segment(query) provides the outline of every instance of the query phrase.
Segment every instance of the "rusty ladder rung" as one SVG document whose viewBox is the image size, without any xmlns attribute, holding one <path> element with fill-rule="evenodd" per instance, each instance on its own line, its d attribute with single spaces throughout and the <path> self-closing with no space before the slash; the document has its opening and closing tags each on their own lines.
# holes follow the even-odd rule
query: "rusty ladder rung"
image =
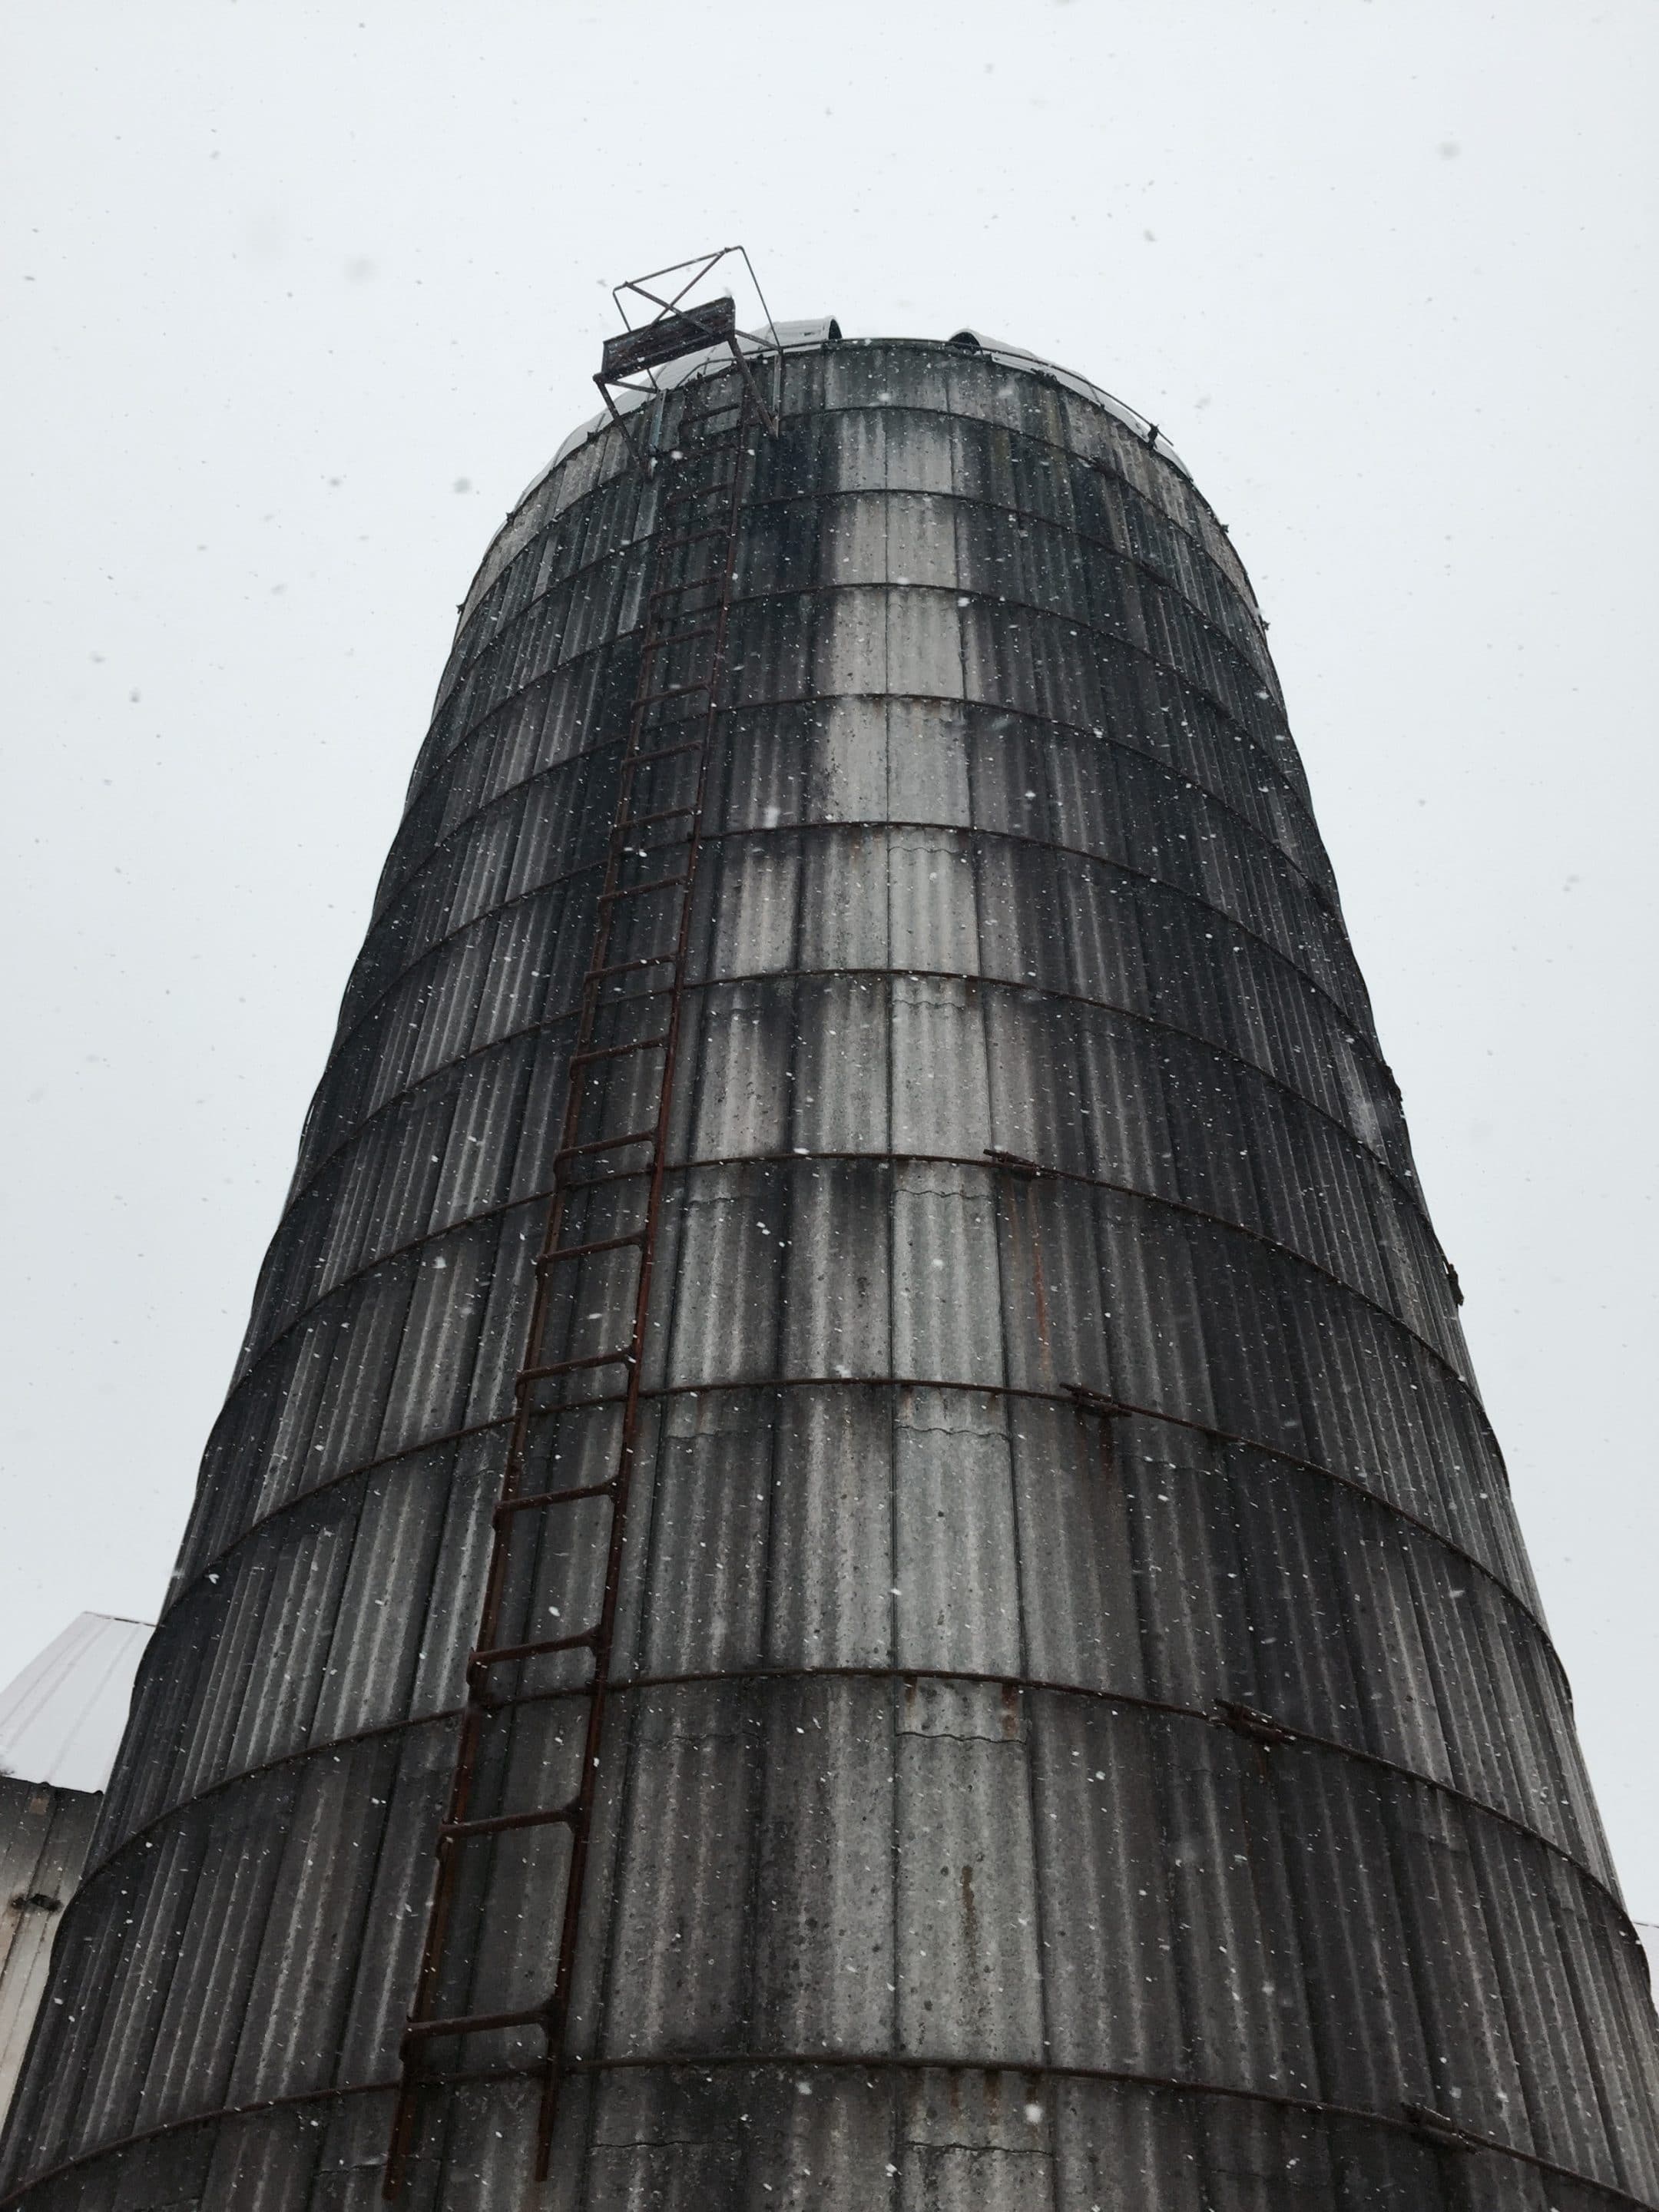
<svg viewBox="0 0 1659 2212">
<path fill-rule="evenodd" d="M 572 1055 L 568 1064 L 571 1068 L 597 1061 L 621 1057 L 665 1046 L 668 1041 L 667 1034 L 662 1033 L 635 1042 L 587 1049 Z"/>
<path fill-rule="evenodd" d="M 441 1842 L 465 1841 L 470 1838 L 538 1826 L 574 1825 L 578 1815 L 578 1807 L 574 1802 L 567 1806 L 441 1824 L 438 1832 Z"/>
<path fill-rule="evenodd" d="M 641 648 L 641 659 L 657 653 L 671 650 L 674 647 L 716 635 L 718 625 L 708 625 L 649 641 Z"/>
<path fill-rule="evenodd" d="M 689 871 L 678 874 L 656 878 L 640 884 L 619 885 L 600 893 L 599 902 L 600 905 L 611 904 L 629 897 L 641 896 L 654 891 L 684 885 L 690 880 Z"/>
<path fill-rule="evenodd" d="M 555 1379 L 562 1375 L 616 1365 L 631 1364 L 635 1357 L 631 1346 L 622 1350 L 574 1358 L 543 1365 L 522 1369 L 518 1377 L 519 1386 L 545 1380 Z"/>
<path fill-rule="evenodd" d="M 653 765 L 659 762 L 682 756 L 689 752 L 701 752 L 705 750 L 702 739 L 681 741 L 673 745 L 647 751 L 635 751 L 628 756 L 628 765 L 631 768 L 641 765 Z"/>
<path fill-rule="evenodd" d="M 612 975 L 664 965 L 676 958 L 672 951 L 657 955 L 643 957 L 590 969 L 584 979 L 585 986 Z M 657 995 L 656 992 L 632 995 L 639 996 Z"/>
<path fill-rule="evenodd" d="M 556 1178 L 556 1188 L 563 1194 L 612 1188 L 650 1176 L 652 1169 L 647 1165 L 600 1167 L 592 1176 L 578 1180 L 570 1174 L 562 1174 Z"/>
<path fill-rule="evenodd" d="M 539 1255 L 535 1263 L 538 1269 L 550 1267 L 554 1264 L 640 1243 L 643 1239 L 645 1231 L 641 1230 L 571 1246 L 554 1248 Z"/>
<path fill-rule="evenodd" d="M 701 501 L 711 501 L 724 495 L 729 495 L 732 486 L 729 479 L 690 488 L 670 496 L 663 504 L 664 512 L 692 505 Z"/>
<path fill-rule="evenodd" d="M 546 2025 L 549 2008 L 544 2004 L 518 2011 L 473 2015 L 442 2016 L 431 2019 L 409 2019 L 404 2032 L 404 2042 L 441 2035 L 471 2033 L 534 2024 Z"/>
<path fill-rule="evenodd" d="M 616 1495 L 617 1485 L 614 1479 L 562 1492 L 536 1493 L 502 1500 L 494 1510 L 493 1522 L 498 1528 L 505 1519 L 523 1511 L 550 1509 L 555 1506 L 580 1502 L 598 1497 Z"/>
<path fill-rule="evenodd" d="M 557 1655 L 565 1651 L 592 1648 L 599 1633 L 596 1627 L 569 1637 L 535 1641 L 515 1646 L 489 1648 L 471 1652 L 467 1663 L 469 1673 L 501 1664 L 513 1663 L 529 1658 Z"/>
<path fill-rule="evenodd" d="M 659 704 L 700 691 L 707 691 L 711 678 L 705 677 L 654 693 L 639 695 L 635 701 L 636 707 L 644 708 Z"/>
<path fill-rule="evenodd" d="M 665 820 L 696 816 L 700 811 L 695 805 L 685 805 L 656 810 L 645 816 L 633 818 L 620 826 L 612 834 L 613 844 L 617 836 L 630 835 Z"/>
<path fill-rule="evenodd" d="M 658 544 L 658 553 L 676 551 L 691 544 L 726 537 L 729 533 L 723 526 L 713 525 L 696 531 L 663 538 Z M 647 595 L 647 605 L 658 599 L 689 590 L 704 588 L 724 582 L 722 576 L 655 586 Z"/>
<path fill-rule="evenodd" d="M 651 1127 L 607 1138 L 588 1139 L 580 1144 L 562 1148 L 552 1156 L 555 1170 L 564 1160 L 617 1150 L 623 1150 L 639 1144 L 656 1142 L 657 1131 L 654 1125 Z"/>
<path fill-rule="evenodd" d="M 649 1000 L 665 997 L 672 993 L 672 983 L 647 983 L 639 990 L 619 990 L 595 1000 L 595 1011 L 601 1007 L 607 1012 L 613 1012 L 619 1008 L 641 1005 Z M 640 963 L 649 968 L 665 963 L 653 960 Z"/>
</svg>

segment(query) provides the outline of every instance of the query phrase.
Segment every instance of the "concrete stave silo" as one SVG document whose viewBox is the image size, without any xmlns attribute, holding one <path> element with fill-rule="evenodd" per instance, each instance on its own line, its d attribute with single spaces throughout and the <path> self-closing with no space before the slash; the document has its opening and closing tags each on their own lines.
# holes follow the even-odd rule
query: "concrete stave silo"
<svg viewBox="0 0 1659 2212">
<path fill-rule="evenodd" d="M 1226 538 L 1156 434 L 1076 380 L 1002 348 L 828 340 L 784 350 L 775 438 L 714 360 L 665 400 L 648 483 L 614 426 L 580 440 L 510 517 L 469 599 L 164 1616 L 56 1972 L 60 2004 L 21 2090 L 5 2180 L 32 2209 L 376 2203 L 403 2088 L 402 2201 L 418 2206 L 1151 2207 L 1596 2207 L 1659 2202 L 1654 2023 L 1524 1558 L 1248 586 Z M 736 532 L 705 644 L 646 659 L 672 517 L 732 426 Z M 620 1244 L 536 1270 L 562 1170 L 566 1251 L 651 1229 L 652 1277 L 637 1316 L 641 1246 Z M 616 898 L 606 951 L 600 902 L 658 872 L 690 875 L 690 898 Z M 629 744 L 663 752 L 625 800 Z M 548 2022 L 424 2032 L 554 2007 Z"/>
</svg>

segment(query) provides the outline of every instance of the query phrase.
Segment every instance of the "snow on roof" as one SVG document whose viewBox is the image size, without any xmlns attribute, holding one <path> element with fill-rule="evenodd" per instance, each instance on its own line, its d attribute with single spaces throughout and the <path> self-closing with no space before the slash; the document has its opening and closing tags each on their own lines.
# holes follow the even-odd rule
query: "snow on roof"
<svg viewBox="0 0 1659 2212">
<path fill-rule="evenodd" d="M 105 1789 L 125 1727 L 137 1663 L 152 1630 L 149 1624 L 83 1612 L 0 1692 L 0 1774 L 56 1787 L 93 1792 Z"/>
</svg>

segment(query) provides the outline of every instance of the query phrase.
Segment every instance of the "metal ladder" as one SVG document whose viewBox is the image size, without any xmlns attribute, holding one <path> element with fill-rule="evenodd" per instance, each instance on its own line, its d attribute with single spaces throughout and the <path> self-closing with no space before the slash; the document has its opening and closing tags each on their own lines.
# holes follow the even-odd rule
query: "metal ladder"
<svg viewBox="0 0 1659 2212">
<path fill-rule="evenodd" d="M 535 2175 L 545 2178 L 562 2082 L 620 1590 L 629 1501 L 638 1439 L 646 1339 L 713 726 L 724 665 L 745 468 L 760 420 L 752 380 L 743 373 L 692 386 L 677 449 L 659 463 L 665 485 L 653 542 L 640 670 L 623 758 L 590 964 L 584 980 L 526 1355 L 516 1381 L 514 1424 L 458 1745 L 416 1996 L 403 2041 L 398 2093 L 383 2194 L 395 2199 L 405 2179 L 423 2083 L 445 2078 L 426 2063 L 436 2039 L 497 2029 L 541 2027 L 545 2038 Z M 568 1834 L 563 1911 L 554 1987 L 536 2002 L 494 2012 L 453 2011 L 454 1909 L 463 1856 L 471 1844 L 515 1829 Z M 583 1626 L 526 1638 L 512 1613 L 550 1540 L 605 1569 L 596 1605 Z M 539 1786 L 504 1776 L 529 1707 L 568 1712 L 574 1700 L 586 1711 L 561 1755 L 543 1760 Z M 561 1490 L 538 1463 L 562 1413 L 584 1424 L 582 1480 Z M 586 1349 L 583 1326 L 598 1318 L 602 1340 Z M 491 1761 L 492 1731 L 510 1747 Z"/>
</svg>

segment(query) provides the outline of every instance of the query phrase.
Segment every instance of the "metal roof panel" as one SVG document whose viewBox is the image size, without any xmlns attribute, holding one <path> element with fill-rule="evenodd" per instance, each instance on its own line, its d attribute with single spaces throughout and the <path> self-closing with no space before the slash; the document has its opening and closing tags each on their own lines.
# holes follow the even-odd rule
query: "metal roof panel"
<svg viewBox="0 0 1659 2212">
<path fill-rule="evenodd" d="M 86 1611 L 58 1636 L 0 1692 L 0 1773 L 56 1787 L 96 1792 L 104 1790 L 125 1723 L 134 1676 L 152 1627 L 148 1624 Z"/>
</svg>

